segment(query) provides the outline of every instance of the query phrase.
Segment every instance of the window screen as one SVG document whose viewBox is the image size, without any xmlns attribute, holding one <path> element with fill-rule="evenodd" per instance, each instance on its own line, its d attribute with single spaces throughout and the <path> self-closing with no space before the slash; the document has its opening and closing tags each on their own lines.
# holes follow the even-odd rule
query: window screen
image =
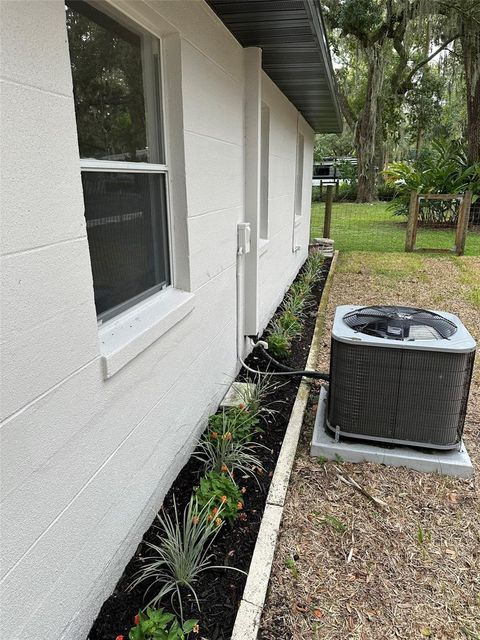
<svg viewBox="0 0 480 640">
<path fill-rule="evenodd" d="M 160 125 L 161 121 L 158 55 L 154 52 L 158 45 L 149 35 L 135 32 L 84 2 L 73 0 L 66 3 L 66 15 L 85 208 L 85 213 L 97 312 L 100 318 L 107 319 L 168 284 L 170 280 L 166 192 L 167 168 L 163 161 Z"/>
</svg>

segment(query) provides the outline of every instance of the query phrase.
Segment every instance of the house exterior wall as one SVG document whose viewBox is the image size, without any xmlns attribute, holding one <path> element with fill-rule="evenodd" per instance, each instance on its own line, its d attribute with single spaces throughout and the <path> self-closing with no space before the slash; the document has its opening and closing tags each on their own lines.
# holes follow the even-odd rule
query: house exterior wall
<svg viewBox="0 0 480 640">
<path fill-rule="evenodd" d="M 107 4 L 161 38 L 170 73 L 165 78 L 171 157 L 172 228 L 177 286 L 193 293 L 193 309 L 107 379 L 95 309 L 85 221 L 63 0 L 3 1 L 1 11 L 2 232 L 1 237 L 2 303 L 1 471 L 2 475 L 1 534 L 2 628 L 6 638 L 35 640 L 85 637 L 104 599 L 109 595 L 175 477 L 188 458 L 196 439 L 237 371 L 237 223 L 245 219 L 245 132 L 244 128 L 245 52 L 204 2 L 113 0 Z M 259 260 L 259 315 L 263 328 L 307 255 L 309 216 L 309 171 L 305 171 L 304 212 L 294 234 L 293 213 L 297 128 L 305 133 L 305 167 L 311 166 L 313 132 L 267 76 L 262 77 L 262 97 L 271 108 L 270 161 L 270 240 Z"/>
<path fill-rule="evenodd" d="M 310 225 L 311 185 L 310 169 L 313 165 L 313 150 L 314 136 L 311 128 L 301 115 L 266 74 L 262 71 L 262 101 L 270 110 L 268 215 L 268 239 L 259 252 L 259 265 L 258 274 L 259 328 L 260 332 L 264 329 L 308 254 Z M 296 179 L 297 141 L 298 133 L 303 134 L 305 141 L 302 198 L 302 215 L 296 218 L 294 210 Z"/>
</svg>

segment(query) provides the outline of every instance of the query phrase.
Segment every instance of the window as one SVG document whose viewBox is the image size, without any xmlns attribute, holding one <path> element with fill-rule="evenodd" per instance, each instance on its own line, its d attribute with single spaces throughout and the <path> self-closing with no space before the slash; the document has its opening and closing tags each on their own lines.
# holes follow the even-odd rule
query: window
<svg viewBox="0 0 480 640">
<path fill-rule="evenodd" d="M 295 216 L 302 216 L 303 183 L 304 157 L 304 136 L 299 133 L 297 139 L 296 173 L 295 192 L 295 200 L 294 204 Z"/>
<path fill-rule="evenodd" d="M 66 17 L 70 53 L 87 231 L 92 269 L 96 309 L 100 320 L 108 319 L 170 283 L 170 264 L 167 219 L 167 171 L 162 140 L 159 56 L 159 43 L 147 34 L 137 33 L 81 0 L 67 0 Z"/>
<path fill-rule="evenodd" d="M 261 140 L 260 191 L 260 238 L 264 239 L 268 239 L 268 213 L 269 191 L 269 148 L 270 126 L 270 109 L 266 104 L 262 103 L 261 112 Z"/>
</svg>

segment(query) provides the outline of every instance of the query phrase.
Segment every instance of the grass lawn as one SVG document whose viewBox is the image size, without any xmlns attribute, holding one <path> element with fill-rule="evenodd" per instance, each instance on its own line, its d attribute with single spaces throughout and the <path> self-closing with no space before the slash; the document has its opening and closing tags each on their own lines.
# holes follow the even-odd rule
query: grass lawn
<svg viewBox="0 0 480 640">
<path fill-rule="evenodd" d="M 309 457 L 311 433 L 315 417 L 317 388 L 313 388 L 289 486 L 262 625 L 261 640 L 480 640 L 479 554 L 480 490 L 478 479 L 480 460 L 480 360 L 477 356 L 469 400 L 465 431 L 465 443 L 476 468 L 477 480 L 462 479 L 367 463 L 326 462 Z M 480 338 L 480 257 L 401 253 L 341 252 L 329 295 L 325 328 L 318 365 L 318 370 L 328 370 L 330 335 L 335 307 L 342 304 L 401 304 L 446 310 L 458 315 L 478 342 Z M 379 509 L 363 496 L 339 480 L 338 473 L 348 474 L 372 495 L 386 502 L 387 508 Z"/>
<path fill-rule="evenodd" d="M 406 224 L 404 218 L 394 217 L 387 207 L 387 203 L 363 204 L 336 202 L 333 206 L 331 232 L 331 236 L 335 241 L 335 248 L 344 251 L 374 251 L 391 252 L 404 251 Z M 454 246 L 454 229 L 443 230 L 419 229 L 417 236 L 417 248 L 450 249 Z M 311 237 L 323 237 L 324 203 L 312 203 Z M 467 236 L 465 255 L 480 255 L 480 233 L 470 231 Z"/>
</svg>

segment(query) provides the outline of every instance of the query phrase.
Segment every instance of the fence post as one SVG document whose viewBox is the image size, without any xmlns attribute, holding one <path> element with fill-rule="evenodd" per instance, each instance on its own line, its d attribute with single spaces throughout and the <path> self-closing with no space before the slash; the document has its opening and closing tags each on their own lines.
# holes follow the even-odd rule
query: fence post
<svg viewBox="0 0 480 640">
<path fill-rule="evenodd" d="M 334 189 L 334 185 L 327 185 L 326 199 L 325 204 L 325 210 L 324 223 L 323 238 L 330 238 L 331 220 L 332 212 L 332 208 Z"/>
<path fill-rule="evenodd" d="M 456 255 L 460 256 L 464 253 L 467 231 L 470 215 L 470 210 L 472 199 L 472 191 L 466 191 L 461 201 L 457 223 L 455 243 L 455 249 Z"/>
<path fill-rule="evenodd" d="M 415 247 L 417 225 L 418 213 L 418 191 L 412 191 L 410 196 L 409 213 L 407 224 L 406 238 L 405 247 L 405 252 L 412 252 Z"/>
</svg>

